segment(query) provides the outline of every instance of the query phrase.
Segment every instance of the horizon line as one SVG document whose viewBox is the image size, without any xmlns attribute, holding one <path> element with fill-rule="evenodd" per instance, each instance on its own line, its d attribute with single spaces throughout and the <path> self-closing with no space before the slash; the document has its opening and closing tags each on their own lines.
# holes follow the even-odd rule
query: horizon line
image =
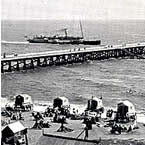
<svg viewBox="0 0 145 145">
<path fill-rule="evenodd" d="M 100 20 L 104 21 L 108 21 L 112 20 L 110 21 L 115 20 L 145 20 L 145 18 L 124 18 L 126 19 L 120 18 L 115 18 L 101 19 L 102 18 L 94 19 L 67 19 L 63 18 L 59 19 L 55 18 L 33 18 L 29 19 L 31 18 L 23 19 L 18 19 L 20 18 L 16 19 L 8 18 L 7 19 L 3 18 L 5 19 L 1 18 L 1 21 L 24 21 L 37 20 L 35 21 L 39 20 L 43 20 L 41 21 L 46 20 L 58 20 L 59 22 L 59 20 L 74 21 L 79 21 L 77 20 L 84 21 L 96 21 Z"/>
</svg>

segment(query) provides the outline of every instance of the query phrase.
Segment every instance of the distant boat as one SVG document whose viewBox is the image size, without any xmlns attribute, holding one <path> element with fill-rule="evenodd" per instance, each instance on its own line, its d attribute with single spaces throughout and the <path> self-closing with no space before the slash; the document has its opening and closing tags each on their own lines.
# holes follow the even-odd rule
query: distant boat
<svg viewBox="0 0 145 145">
<path fill-rule="evenodd" d="M 50 36 L 45 36 L 41 35 L 37 36 L 38 35 L 34 36 L 32 37 L 34 38 L 28 38 L 26 35 L 25 37 L 29 43 L 44 43 L 59 44 L 78 44 L 93 45 L 99 45 L 101 44 L 101 40 L 85 40 L 84 38 L 82 26 L 81 21 L 80 23 L 81 37 L 77 36 L 79 37 L 72 36 L 68 36 L 68 29 L 66 28 L 58 30 L 65 33 L 64 34 L 63 36 L 56 34 L 58 35 Z"/>
</svg>

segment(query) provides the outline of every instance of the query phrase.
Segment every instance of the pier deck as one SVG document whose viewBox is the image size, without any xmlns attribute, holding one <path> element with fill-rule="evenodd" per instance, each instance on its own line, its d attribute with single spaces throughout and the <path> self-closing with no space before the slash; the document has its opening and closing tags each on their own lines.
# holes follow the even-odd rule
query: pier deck
<svg viewBox="0 0 145 145">
<path fill-rule="evenodd" d="M 133 58 L 135 57 L 138 58 L 142 58 L 143 60 L 145 53 L 145 43 L 135 43 L 133 44 L 117 45 L 103 46 L 99 46 L 87 48 L 77 48 L 65 50 L 53 51 L 49 51 L 36 53 L 20 54 L 13 56 L 15 55 L 7 55 L 6 57 L 2 57 L 1 60 L 1 71 L 2 73 L 7 72 L 17 71 L 29 69 L 35 69 L 33 68 L 38 67 L 43 66 L 41 67 L 56 65 L 62 65 L 75 63 L 82 62 L 90 60 L 100 60 L 112 58 L 122 58 L 130 56 Z"/>
</svg>

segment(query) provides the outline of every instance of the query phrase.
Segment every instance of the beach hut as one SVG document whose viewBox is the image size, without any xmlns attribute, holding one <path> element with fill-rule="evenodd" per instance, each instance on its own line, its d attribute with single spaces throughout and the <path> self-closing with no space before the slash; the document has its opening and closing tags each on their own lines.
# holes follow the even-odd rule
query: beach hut
<svg viewBox="0 0 145 145">
<path fill-rule="evenodd" d="M 134 105 L 129 101 L 127 100 L 125 101 L 119 102 L 117 105 L 117 112 L 116 116 L 117 120 L 125 120 L 129 121 L 131 119 L 135 119 L 136 117 L 136 113 Z"/>
<path fill-rule="evenodd" d="M 102 98 L 92 97 L 92 99 L 88 100 L 87 109 L 88 111 L 92 111 L 96 112 L 101 111 L 103 112 L 104 109 L 102 101 Z"/>
<path fill-rule="evenodd" d="M 17 100 L 18 101 L 20 98 L 21 102 L 23 102 L 25 104 L 33 104 L 31 96 L 30 96 L 27 94 L 21 94 L 14 96 L 15 100 L 15 104 Z"/>
<path fill-rule="evenodd" d="M 20 121 L 15 121 L 17 122 L 14 122 L 10 124 L 7 125 L 2 131 L 2 143 L 11 144 L 25 144 L 29 143 L 27 141 L 27 130 L 24 126 Z"/>
<path fill-rule="evenodd" d="M 22 95 L 18 95 L 17 97 L 16 95 L 15 102 L 15 106 L 17 107 L 18 106 L 22 107 L 24 102 L 24 97 Z"/>
<path fill-rule="evenodd" d="M 15 107 L 18 108 L 24 108 L 22 109 L 26 110 L 30 109 L 30 111 L 33 104 L 31 96 L 30 96 L 27 94 L 20 94 L 15 96 L 14 95 L 15 103 Z"/>
<path fill-rule="evenodd" d="M 54 108 L 59 107 L 57 108 L 65 107 L 69 107 L 70 103 L 69 105 L 69 100 L 65 97 L 58 97 L 54 99 L 53 106 Z"/>
</svg>

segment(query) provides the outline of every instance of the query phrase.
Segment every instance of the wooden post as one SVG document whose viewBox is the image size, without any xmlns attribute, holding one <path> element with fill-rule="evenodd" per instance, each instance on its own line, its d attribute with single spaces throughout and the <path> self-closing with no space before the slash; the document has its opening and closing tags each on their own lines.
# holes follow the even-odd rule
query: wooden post
<svg viewBox="0 0 145 145">
<path fill-rule="evenodd" d="M 27 134 L 25 134 L 26 145 L 28 145 L 28 141 Z"/>
<path fill-rule="evenodd" d="M 70 55 L 69 54 L 67 60 L 68 64 L 72 63 L 72 56 Z M 76 60 L 76 57 L 75 58 Z"/>
<path fill-rule="evenodd" d="M 86 125 L 85 130 L 85 135 L 84 140 L 87 140 L 88 138 L 88 127 Z"/>
<path fill-rule="evenodd" d="M 52 55 L 49 59 L 49 66 L 52 66 L 54 64 L 53 60 L 53 56 Z"/>
<path fill-rule="evenodd" d="M 17 59 L 17 69 L 16 67 L 17 71 L 21 70 L 19 68 L 19 61 Z"/>
<path fill-rule="evenodd" d="M 23 63 L 23 70 L 26 70 L 26 60 L 24 58 Z"/>
<path fill-rule="evenodd" d="M 47 66 L 47 59 L 48 58 L 44 57 L 44 66 Z"/>
<path fill-rule="evenodd" d="M 2 61 L 1 64 L 1 73 L 4 73 L 4 66 Z"/>
<path fill-rule="evenodd" d="M 85 53 L 81 54 L 81 62 L 84 62 L 85 60 L 85 54 L 83 54 Z"/>
<path fill-rule="evenodd" d="M 55 60 L 55 65 L 60 65 L 60 57 L 58 55 Z"/>
<path fill-rule="evenodd" d="M 11 66 L 11 61 L 9 61 L 8 64 L 8 72 L 11 72 L 12 71 Z"/>
<path fill-rule="evenodd" d="M 117 50 L 115 50 L 114 53 L 114 57 L 117 58 Z"/>
<path fill-rule="evenodd" d="M 40 66 L 40 58 L 38 58 L 37 61 L 37 66 Z"/>
<path fill-rule="evenodd" d="M 62 59 L 61 63 L 63 64 L 67 64 L 66 63 L 65 55 L 62 55 Z"/>
<path fill-rule="evenodd" d="M 107 53 L 107 59 L 109 59 L 110 55 L 109 57 L 110 52 L 108 50 Z"/>
<path fill-rule="evenodd" d="M 30 68 L 34 69 L 34 63 L 32 58 L 31 61 Z"/>
</svg>

